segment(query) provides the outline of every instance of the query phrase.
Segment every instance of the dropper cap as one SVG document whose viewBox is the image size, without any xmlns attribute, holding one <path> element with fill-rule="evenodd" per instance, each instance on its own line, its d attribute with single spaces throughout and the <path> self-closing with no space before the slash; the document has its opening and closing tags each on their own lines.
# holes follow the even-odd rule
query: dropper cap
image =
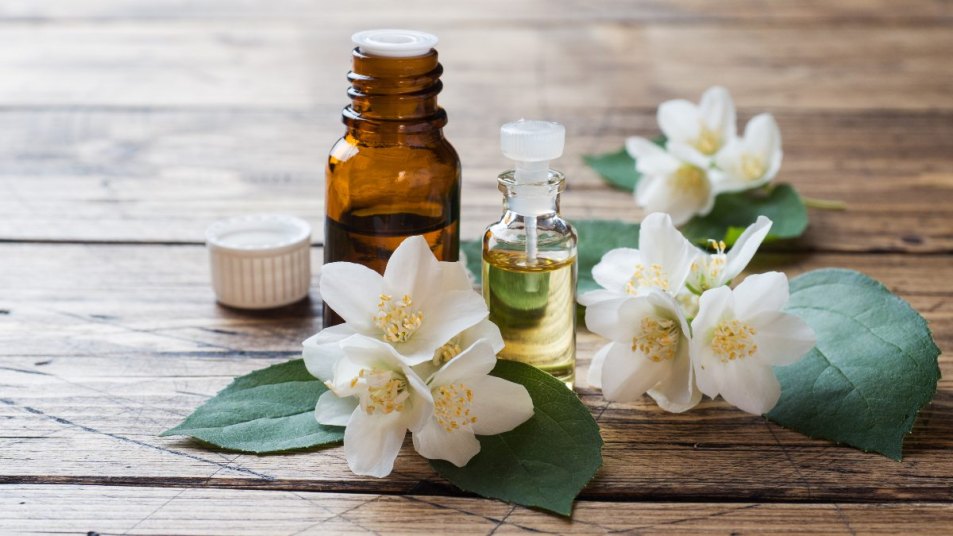
<svg viewBox="0 0 953 536">
<path fill-rule="evenodd" d="M 431 34 L 419 31 L 399 29 L 378 29 L 358 32 L 352 35 L 352 42 L 359 48 L 362 53 L 375 56 L 401 58 L 422 56 L 429 53 L 438 43 L 438 38 Z"/>
<path fill-rule="evenodd" d="M 563 153 L 565 141 L 565 126 L 552 121 L 521 120 L 505 124 L 501 128 L 501 146 L 503 154 L 516 162 L 514 178 L 516 183 L 516 195 L 508 201 L 510 210 L 525 216 L 534 216 L 551 212 L 551 189 L 548 184 L 550 161 L 560 157 Z"/>
</svg>

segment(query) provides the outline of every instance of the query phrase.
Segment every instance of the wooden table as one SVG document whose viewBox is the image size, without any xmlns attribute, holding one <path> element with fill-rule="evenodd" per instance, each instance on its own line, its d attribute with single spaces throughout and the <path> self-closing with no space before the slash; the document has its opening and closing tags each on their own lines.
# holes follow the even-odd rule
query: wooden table
<svg viewBox="0 0 953 536">
<path fill-rule="evenodd" d="M 408 26 L 437 32 L 446 73 L 442 101 L 452 119 L 446 131 L 465 162 L 463 238 L 472 238 L 499 214 L 497 126 L 520 116 L 556 119 L 568 127 L 567 155 L 558 162 L 570 178 L 563 205 L 567 216 L 641 219 L 629 195 L 607 188 L 581 161 L 581 154 L 616 150 L 626 135 L 655 133 L 655 106 L 670 97 L 697 98 L 709 84 L 729 86 L 744 120 L 763 110 L 775 113 L 783 130 L 785 159 L 780 177 L 807 195 L 846 201 L 847 212 L 811 212 L 811 226 L 804 238 L 761 256 L 759 271 L 771 266 L 792 274 L 827 265 L 858 269 L 884 282 L 926 316 L 943 351 L 953 346 L 953 6 L 942 0 L 767 1 L 523 2 L 366 1 L 334 4 L 293 0 L 165 2 L 14 0 L 0 4 L 0 527 L 0 533 L 277 534 L 415 531 L 441 533 L 585 532 L 902 533 L 953 531 L 953 384 L 947 377 L 916 423 L 901 463 L 805 437 L 711 400 L 684 416 L 663 413 L 650 403 L 608 404 L 593 389 L 577 389 L 603 429 L 605 465 L 577 502 L 573 521 L 461 493 L 443 481 L 406 444 L 389 479 L 352 476 L 338 447 L 297 455 L 255 456 L 208 450 L 184 439 L 156 437 L 237 376 L 293 357 L 320 324 L 318 300 L 268 314 L 241 313 L 216 306 L 210 287 L 202 232 L 213 219 L 250 212 L 277 211 L 306 217 L 321 238 L 324 157 L 340 131 L 352 31 L 371 27 Z M 581 377 L 599 339 L 583 330 L 580 335 Z M 943 355 L 942 373 L 953 377 L 953 359 Z"/>
</svg>

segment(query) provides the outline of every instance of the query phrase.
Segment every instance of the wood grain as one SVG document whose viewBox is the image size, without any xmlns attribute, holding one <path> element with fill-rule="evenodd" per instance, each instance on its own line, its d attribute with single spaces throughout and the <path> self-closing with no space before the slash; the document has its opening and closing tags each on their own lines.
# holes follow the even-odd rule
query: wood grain
<svg viewBox="0 0 953 536">
<path fill-rule="evenodd" d="M 647 25 L 599 20 L 580 25 L 571 20 L 549 26 L 474 25 L 467 23 L 441 25 L 441 58 L 446 67 L 444 103 L 451 112 L 468 108 L 504 110 L 510 118 L 573 110 L 596 114 L 632 107 L 653 108 L 670 97 L 697 97 L 708 85 L 721 84 L 730 87 L 739 104 L 757 109 L 796 108 L 804 110 L 950 110 L 953 75 L 945 51 L 953 45 L 953 36 L 944 25 L 765 25 L 760 23 Z M 17 73 L 17 77 L 0 77 L 0 106 L 129 108 L 164 107 L 306 110 L 316 106 L 341 105 L 350 55 L 350 34 L 358 28 L 380 26 L 370 20 L 345 25 L 324 20 L 306 21 L 207 20 L 199 24 L 173 20 L 160 24 L 123 20 L 107 24 L 84 22 L 56 25 L 12 24 L 0 30 L 0 69 Z"/>
<path fill-rule="evenodd" d="M 953 3 L 947 0 L 657 1 L 556 2 L 491 0 L 463 3 L 370 0 L 333 6 L 307 0 L 165 0 L 161 2 L 10 0 L 0 3 L 0 426 L 0 534 L 77 533 L 122 534 L 505 533 L 562 533 L 949 534 L 953 519 L 953 277 L 953 66 Z M 828 265 L 858 269 L 878 279 L 924 314 L 942 350 L 940 391 L 918 418 L 901 463 L 803 436 L 710 400 L 686 415 L 665 414 L 648 402 L 609 404 L 585 385 L 576 390 L 601 425 L 606 464 L 582 494 L 572 521 L 463 494 L 438 477 L 405 443 L 393 475 L 381 480 L 351 475 L 339 447 L 294 455 L 252 456 L 206 448 L 186 439 L 156 437 L 238 375 L 297 356 L 302 339 L 319 329 L 320 297 L 273 312 L 248 313 L 217 306 L 209 288 L 202 230 L 214 219 L 251 212 L 286 212 L 307 218 L 315 227 L 314 265 L 320 264 L 324 157 L 340 133 L 352 31 L 383 26 L 423 28 L 440 34 L 445 90 L 440 99 L 451 115 L 447 133 L 464 160 L 463 236 L 472 239 L 500 212 L 494 176 L 506 166 L 495 141 L 499 124 L 518 117 L 550 118 L 567 124 L 567 150 L 559 165 L 571 179 L 562 207 L 569 218 L 601 217 L 640 220 L 629 194 L 608 189 L 581 161 L 581 155 L 616 150 L 627 135 L 655 135 L 655 107 L 666 98 L 696 98 L 711 84 L 730 87 L 743 120 L 764 111 L 776 114 L 784 137 L 785 162 L 779 180 L 793 183 L 805 196 L 844 200 L 847 212 L 811 212 L 811 227 L 801 240 L 768 246 L 752 270 L 780 269 L 792 275 Z M 601 340 L 583 329 L 579 334 L 580 377 Z"/>
<path fill-rule="evenodd" d="M 695 535 L 701 532 L 749 534 L 895 534 L 899 527 L 908 534 L 943 534 L 942 527 L 953 523 L 953 506 L 944 503 L 882 504 L 852 504 L 664 503 L 606 503 L 583 501 L 576 503 L 573 521 L 490 500 L 412 495 L 403 496 L 179 488 L 72 486 L 4 486 L 0 501 L 0 531 L 28 535 L 55 532 L 144 535 L 178 533 L 198 535 L 227 533 L 237 535 L 288 534 L 444 533 L 451 526 L 454 534 L 519 534 L 530 533 L 597 534 L 612 532 Z"/>
<path fill-rule="evenodd" d="M 0 280 L 20 282 L 0 299 L 0 356 L 1 414 L 5 436 L 0 441 L 0 483 L 196 485 L 302 490 L 456 494 L 405 444 L 392 477 L 382 480 L 358 477 L 348 472 L 340 447 L 299 455 L 253 456 L 207 450 L 185 439 L 156 437 L 237 376 L 296 356 L 301 341 L 319 328 L 317 303 L 307 303 L 270 313 L 242 313 L 217 306 L 208 286 L 205 248 L 195 246 L 0 244 L 0 256 L 19 261 L 0 264 Z M 934 403 L 925 410 L 907 444 L 905 461 L 900 463 L 794 433 L 714 401 L 684 415 L 665 414 L 648 401 L 624 405 L 606 403 L 596 391 L 580 387 L 581 398 L 599 420 L 605 442 L 605 467 L 582 495 L 589 498 L 637 500 L 717 498 L 755 500 L 953 500 L 953 461 L 947 456 L 953 441 L 953 380 L 944 379 Z M 792 274 L 827 265 L 859 269 L 881 280 L 924 313 L 944 350 L 953 347 L 953 304 L 949 287 L 938 287 L 935 281 L 953 278 L 953 264 L 946 255 L 881 255 L 773 254 L 760 259 L 754 270 L 782 269 Z M 579 338 L 580 378 L 584 376 L 589 357 L 603 341 L 583 330 Z M 944 355 L 940 363 L 946 376 L 953 376 L 953 358 Z"/>
<path fill-rule="evenodd" d="M 323 240 L 323 179 L 326 148 L 341 134 L 337 106 L 320 112 L 148 111 L 0 111 L 0 231 L 0 239 L 21 240 L 170 242 L 202 243 L 206 226 L 216 219 L 251 212 L 284 212 L 298 215 L 312 222 L 315 242 Z M 848 211 L 811 211 L 812 227 L 795 248 L 827 251 L 870 251 L 953 252 L 953 177 L 946 140 L 953 139 L 953 113 L 871 112 L 810 113 L 781 111 L 776 114 L 784 132 L 785 162 L 778 180 L 793 183 L 804 195 L 845 201 Z M 627 136 L 657 134 L 653 110 L 622 110 L 606 115 L 564 112 L 553 114 L 569 128 L 566 155 L 557 163 L 569 176 L 569 190 L 563 195 L 563 212 L 570 218 L 622 218 L 637 222 L 642 216 L 629 194 L 608 188 L 582 161 L 582 155 L 616 150 Z M 498 125 L 511 118 L 497 111 L 479 115 L 464 109 L 453 116 L 447 132 L 464 161 L 463 237 L 473 238 L 500 215 L 500 198 L 494 177 L 509 165 L 491 140 Z"/>
<path fill-rule="evenodd" d="M 843 0 L 837 3 L 820 0 L 803 0 L 798 2 L 746 0 L 725 0 L 715 4 L 701 0 L 634 1 L 612 0 L 596 3 L 559 2 L 557 10 L 546 0 L 527 0 L 515 3 L 504 0 L 487 0 L 456 5 L 451 9 L 431 9 L 434 2 L 427 0 L 405 0 L 398 6 L 385 0 L 365 0 L 358 4 L 340 4 L 329 10 L 325 5 L 307 0 L 245 0 L 238 3 L 227 0 L 203 0 L 199 1 L 169 0 L 144 4 L 119 0 L 86 0 L 82 2 L 59 2 L 55 0 L 12 0 L 0 6 L 0 20 L 51 21 L 85 19 L 100 21 L 131 20 L 187 20 L 224 19 L 289 20 L 312 19 L 347 23 L 368 22 L 367 27 L 374 26 L 378 19 L 392 21 L 397 26 L 412 24 L 419 26 L 451 23 L 528 25 L 603 20 L 648 22 L 653 23 L 711 21 L 734 23 L 744 21 L 799 23 L 862 22 L 867 24 L 898 21 L 926 24 L 950 21 L 951 15 L 949 2 L 942 0 L 908 0 L 902 4 L 889 0 Z"/>
</svg>

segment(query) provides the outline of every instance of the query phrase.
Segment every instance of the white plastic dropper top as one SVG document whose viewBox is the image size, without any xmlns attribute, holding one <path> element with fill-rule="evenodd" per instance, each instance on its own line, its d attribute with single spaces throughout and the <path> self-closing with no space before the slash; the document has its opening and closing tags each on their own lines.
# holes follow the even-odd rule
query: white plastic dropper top
<svg viewBox="0 0 953 536">
<path fill-rule="evenodd" d="M 524 218 L 526 237 L 526 256 L 528 264 L 535 264 L 537 260 L 537 217 L 552 212 L 552 192 L 549 183 L 549 162 L 562 156 L 565 142 L 565 127 L 557 122 L 526 120 L 521 120 L 505 124 L 501 128 L 501 146 L 503 154 L 516 162 L 514 178 L 515 184 L 515 195 L 509 199 L 509 209 Z"/>
</svg>

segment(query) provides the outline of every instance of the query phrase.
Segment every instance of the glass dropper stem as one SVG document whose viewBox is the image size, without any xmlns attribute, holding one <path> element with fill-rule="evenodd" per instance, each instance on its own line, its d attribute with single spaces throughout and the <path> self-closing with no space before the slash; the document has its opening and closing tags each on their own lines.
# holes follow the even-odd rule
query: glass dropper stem
<svg viewBox="0 0 953 536">
<path fill-rule="evenodd" d="M 534 265 L 537 263 L 538 250 L 537 235 L 537 217 L 524 217 L 526 236 L 526 254 L 527 264 Z"/>
</svg>

